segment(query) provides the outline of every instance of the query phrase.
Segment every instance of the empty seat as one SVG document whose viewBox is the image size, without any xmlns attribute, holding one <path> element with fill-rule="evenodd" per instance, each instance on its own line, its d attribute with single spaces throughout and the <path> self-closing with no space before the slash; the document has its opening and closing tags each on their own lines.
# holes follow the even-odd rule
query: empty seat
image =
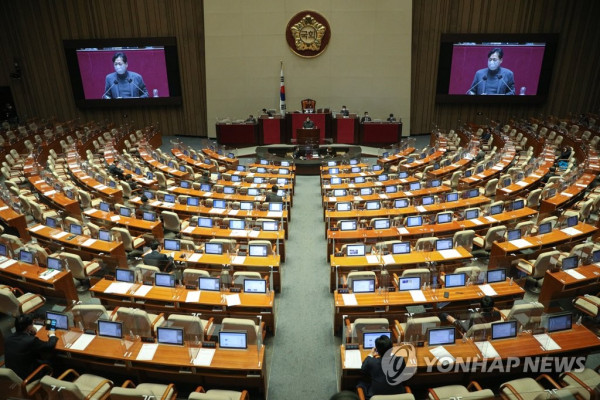
<svg viewBox="0 0 600 400">
<path fill-rule="evenodd" d="M 98 319 L 109 319 L 109 315 L 105 307 L 99 304 L 76 304 L 71 310 L 74 326 L 78 327 L 84 330 L 92 330 L 97 331 L 97 323 Z"/>
<path fill-rule="evenodd" d="M 168 385 L 152 383 L 141 383 L 136 386 L 131 380 L 126 380 L 121 387 L 114 387 L 111 389 L 109 399 L 112 400 L 148 400 L 152 399 L 161 400 L 175 400 L 177 393 L 174 384 L 168 384 Z"/>
<path fill-rule="evenodd" d="M 4 287 L 5 288 L 0 288 L 0 312 L 15 317 L 30 313 L 43 306 L 45 302 L 45 298 L 38 294 L 30 293 L 23 293 L 20 289 Z"/>
<path fill-rule="evenodd" d="M 38 367 L 24 380 L 19 377 L 14 371 L 7 367 L 0 368 L 0 389 L 0 400 L 33 398 L 40 387 L 40 383 L 39 378 L 41 374 L 52 374 L 52 370 L 49 365 L 43 364 Z"/>
<path fill-rule="evenodd" d="M 389 330 L 389 323 L 388 319 L 384 318 L 356 318 L 352 323 L 349 318 L 345 318 L 345 325 L 346 332 L 345 336 L 349 342 L 354 342 L 363 345 L 363 333 L 366 331 L 376 331 Z"/>
<path fill-rule="evenodd" d="M 427 329 L 432 328 L 439 327 L 441 323 L 440 319 L 436 316 L 432 316 L 430 317 L 423 317 L 415 318 L 409 317 L 405 323 L 400 323 L 396 320 L 394 328 L 398 336 L 402 338 L 401 341 L 410 341 L 425 340 Z"/>
<path fill-rule="evenodd" d="M 441 387 L 431 388 L 428 389 L 430 400 L 440 400 L 453 398 L 468 399 L 485 399 L 490 400 L 495 398 L 493 391 L 489 389 L 482 389 L 480 385 L 477 382 L 473 381 L 466 387 L 459 385 L 450 385 Z"/>
<path fill-rule="evenodd" d="M 167 324 L 168 327 L 183 328 L 185 340 L 196 342 L 205 340 L 206 337 L 210 337 L 213 318 L 207 319 L 202 319 L 196 315 L 172 314 L 168 317 Z"/>
<path fill-rule="evenodd" d="M 223 318 L 221 325 L 222 330 L 230 330 L 245 331 L 247 334 L 247 345 L 256 345 L 259 337 L 261 340 L 261 344 L 266 332 L 264 329 L 264 322 L 261 322 L 259 326 L 252 319 L 234 318 Z"/>
<path fill-rule="evenodd" d="M 152 314 L 148 313 L 144 310 L 127 307 L 118 307 L 113 314 L 113 320 L 123 322 L 123 332 L 127 333 L 131 332 L 135 335 L 143 337 L 153 337 L 157 329 L 164 321 L 164 314 Z"/>
<path fill-rule="evenodd" d="M 99 376 L 88 374 L 81 375 L 72 369 L 69 369 L 62 374 L 58 378 L 54 378 L 48 375 L 44 376 L 41 380 L 41 386 L 47 396 L 48 400 L 67 400 L 102 399 L 107 395 L 113 386 L 113 382 L 109 380 Z M 66 380 L 67 377 L 76 378 L 71 381 Z M 55 388 L 61 388 L 60 391 Z"/>
<path fill-rule="evenodd" d="M 189 394 L 188 400 L 249 400 L 249 393 L 245 390 L 241 392 L 228 390 L 214 389 L 209 390 L 205 392 L 201 386 Z"/>
</svg>

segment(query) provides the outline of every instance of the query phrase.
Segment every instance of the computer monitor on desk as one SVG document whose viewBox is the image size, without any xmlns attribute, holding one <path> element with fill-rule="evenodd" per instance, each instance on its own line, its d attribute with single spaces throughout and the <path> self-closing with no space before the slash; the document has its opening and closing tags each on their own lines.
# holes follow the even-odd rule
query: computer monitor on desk
<svg viewBox="0 0 600 400">
<path fill-rule="evenodd" d="M 220 291 L 220 282 L 219 278 L 207 277 L 199 277 L 198 280 L 198 290 L 215 291 Z"/>
<path fill-rule="evenodd" d="M 66 314 L 58 312 L 50 311 L 46 311 L 46 319 L 48 320 L 52 320 L 56 321 L 55 326 L 56 329 L 65 330 L 69 330 L 68 317 Z"/>
<path fill-rule="evenodd" d="M 361 176 L 359 176 L 354 178 L 354 182 L 355 184 L 364 183 L 365 181 L 365 177 Z"/>
<path fill-rule="evenodd" d="M 200 201 L 198 197 L 188 197 L 187 200 L 187 206 L 199 207 Z"/>
<path fill-rule="evenodd" d="M 223 330 L 219 332 L 219 349 L 247 349 L 247 332 L 243 331 L 229 331 Z"/>
<path fill-rule="evenodd" d="M 462 273 L 459 273 L 455 274 L 446 274 L 444 277 L 445 287 L 447 288 L 460 287 L 465 286 L 466 282 L 466 274 Z"/>
<path fill-rule="evenodd" d="M 222 243 L 212 243 L 209 242 L 205 243 L 205 252 L 206 254 L 217 255 L 222 255 L 223 253 L 223 248 Z"/>
<path fill-rule="evenodd" d="M 388 219 L 378 219 L 374 221 L 374 229 L 378 230 L 389 229 L 391 225 L 391 221 Z"/>
<path fill-rule="evenodd" d="M 560 313 L 562 314 L 551 315 L 547 316 L 547 332 L 550 333 L 566 330 L 570 330 L 572 327 L 572 313 Z"/>
<path fill-rule="evenodd" d="M 458 192 L 451 192 L 453 193 L 448 193 L 446 196 L 446 202 L 451 202 L 458 201 L 459 196 Z"/>
<path fill-rule="evenodd" d="M 411 252 L 411 247 L 410 242 L 406 241 L 407 242 L 393 243 L 392 248 L 392 254 L 407 254 Z"/>
<path fill-rule="evenodd" d="M 518 240 L 521 239 L 521 230 L 519 229 L 512 229 L 514 230 L 509 230 L 507 233 L 507 237 L 508 241 Z"/>
<path fill-rule="evenodd" d="M 427 332 L 427 338 L 428 346 L 450 345 L 455 343 L 455 330 L 454 326 L 449 328 L 430 328 Z"/>
<path fill-rule="evenodd" d="M 110 242 L 111 240 L 111 235 L 110 231 L 106 230 L 100 230 L 98 233 L 98 239 L 103 241 Z"/>
<path fill-rule="evenodd" d="M 133 270 L 117 268 L 116 271 L 115 276 L 115 280 L 121 282 L 134 283 L 135 281 L 135 271 Z"/>
<path fill-rule="evenodd" d="M 157 273 L 159 272 L 155 273 L 155 286 L 175 288 L 175 276 L 171 274 L 167 273 Z"/>
<path fill-rule="evenodd" d="M 178 239 L 164 239 L 164 249 L 170 251 L 180 251 L 180 240 Z"/>
<path fill-rule="evenodd" d="M 184 343 L 183 337 L 184 333 L 182 328 L 177 328 L 157 327 L 157 342 L 160 344 L 177 345 L 182 346 Z"/>
<path fill-rule="evenodd" d="M 245 279 L 243 283 L 244 283 L 244 293 L 252 293 L 265 294 L 267 290 L 267 281 L 263 279 Z"/>
<path fill-rule="evenodd" d="M 443 212 L 445 213 L 438 214 L 436 218 L 437 219 L 437 223 L 439 224 L 452 222 L 453 218 L 453 216 L 452 212 Z"/>
<path fill-rule="evenodd" d="M 565 257 L 562 261 L 562 265 L 561 263 L 562 270 L 567 270 L 577 268 L 579 261 L 579 259 L 577 255 L 573 255 L 575 256 Z"/>
<path fill-rule="evenodd" d="M 408 207 L 409 203 L 408 199 L 396 199 L 394 202 L 394 208 L 404 208 Z"/>
<path fill-rule="evenodd" d="M 351 209 L 351 203 L 349 202 L 339 202 L 335 204 L 336 211 L 350 211 Z"/>
<path fill-rule="evenodd" d="M 267 245 L 259 244 L 252 244 L 248 246 L 248 255 L 252 257 L 267 257 L 268 255 L 268 247 Z"/>
<path fill-rule="evenodd" d="M 538 235 L 550 233 L 552 230 L 552 226 L 551 222 L 547 222 L 540 225 L 539 226 L 538 231 Z"/>
<path fill-rule="evenodd" d="M 500 282 L 504 282 L 506 279 L 506 269 L 492 269 L 494 270 L 490 270 L 486 271 L 486 281 L 488 284 L 493 283 Z"/>
<path fill-rule="evenodd" d="M 398 283 L 399 291 L 418 290 L 421 288 L 421 278 L 419 277 L 401 277 L 398 279 Z"/>
<path fill-rule="evenodd" d="M 479 209 L 476 209 L 472 210 L 467 210 L 465 214 L 465 219 L 468 220 L 475 219 L 479 218 Z"/>
<path fill-rule="evenodd" d="M 262 230 L 265 231 L 277 231 L 278 229 L 278 222 L 276 221 L 263 221 L 262 224 Z"/>
<path fill-rule="evenodd" d="M 422 225 L 422 217 L 420 216 L 409 216 L 408 218 L 407 216 L 406 223 L 407 227 L 411 227 L 420 226 Z"/>
<path fill-rule="evenodd" d="M 344 220 L 339 222 L 340 230 L 343 231 L 350 231 L 357 230 L 357 221 L 355 220 Z"/>
<path fill-rule="evenodd" d="M 344 189 L 335 189 L 333 192 L 333 196 L 336 197 L 342 197 L 347 195 L 347 191 Z"/>
<path fill-rule="evenodd" d="M 31 251 L 21 250 L 19 252 L 19 261 L 24 263 L 33 264 L 34 262 L 34 257 L 32 252 Z"/>
<path fill-rule="evenodd" d="M 366 331 L 364 332 L 363 333 L 363 349 L 371 349 L 375 347 L 375 341 L 382 336 L 385 336 L 391 339 L 391 332 L 389 331 Z"/>
<path fill-rule="evenodd" d="M 122 322 L 116 321 L 98 320 L 98 334 L 99 336 L 115 338 L 122 339 Z"/>
<path fill-rule="evenodd" d="M 346 255 L 349 256 L 364 256 L 365 254 L 365 248 L 364 244 L 350 244 L 346 245 Z"/>
<path fill-rule="evenodd" d="M 245 220 L 231 219 L 233 220 L 229 220 L 229 229 L 234 230 L 244 230 L 245 228 Z"/>
<path fill-rule="evenodd" d="M 352 292 L 355 293 L 374 293 L 375 291 L 375 280 L 376 279 L 373 278 L 369 279 L 353 279 L 352 282 Z"/>
<path fill-rule="evenodd" d="M 517 320 L 509 320 L 511 321 L 491 323 L 491 339 L 496 340 L 516 337 L 517 333 Z"/>
<path fill-rule="evenodd" d="M 71 224 L 70 227 L 70 233 L 76 235 L 82 235 L 83 231 L 82 226 L 77 224 Z"/>
<path fill-rule="evenodd" d="M 385 193 L 397 193 L 398 189 L 396 185 L 388 185 L 390 186 L 385 186 Z"/>
<path fill-rule="evenodd" d="M 47 260 L 47 265 L 48 269 L 56 270 L 57 271 L 61 271 L 63 268 L 62 261 L 60 258 L 52 257 L 48 257 Z"/>
<path fill-rule="evenodd" d="M 436 240 L 435 245 L 436 252 L 437 251 L 448 250 L 453 248 L 453 239 L 451 238 L 443 238 L 445 239 L 440 239 Z"/>
</svg>

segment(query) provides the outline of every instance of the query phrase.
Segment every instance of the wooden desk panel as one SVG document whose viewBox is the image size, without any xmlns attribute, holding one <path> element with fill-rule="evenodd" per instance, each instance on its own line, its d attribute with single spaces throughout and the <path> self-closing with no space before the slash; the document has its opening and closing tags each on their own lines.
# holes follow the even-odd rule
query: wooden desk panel
<svg viewBox="0 0 600 400">
<path fill-rule="evenodd" d="M 93 208 L 83 211 L 83 213 L 88 217 L 97 221 L 99 221 L 101 226 L 109 227 L 114 226 L 123 227 L 129 230 L 134 235 L 152 234 L 156 239 L 161 239 L 164 237 L 164 233 L 162 223 L 160 220 L 153 222 L 143 220 L 138 218 L 126 217 L 110 212 L 106 212 Z"/>
<path fill-rule="evenodd" d="M 99 182 L 95 179 L 89 176 L 86 172 L 81 169 L 80 161 L 75 156 L 71 155 L 68 158 L 68 167 L 71 173 L 78 182 L 89 191 L 97 194 L 107 201 L 113 203 L 122 203 L 123 197 L 123 190 L 109 187 Z"/>
<path fill-rule="evenodd" d="M 70 215 L 80 215 L 81 209 L 78 202 L 70 199 L 60 192 L 57 192 L 54 188 L 49 185 L 38 175 L 33 175 L 28 178 L 30 183 L 40 195 L 41 199 L 44 199 L 52 208 L 56 209 L 63 210 Z"/>
<path fill-rule="evenodd" d="M 8 226 L 12 227 L 16 229 L 20 237 L 25 241 L 30 241 L 30 236 L 27 230 L 27 224 L 25 215 L 18 213 L 15 211 L 0 198 L 0 220 Z"/>
<path fill-rule="evenodd" d="M 489 180 L 498 176 L 505 170 L 506 170 L 513 160 L 516 155 L 513 151 L 501 153 L 503 154 L 503 158 L 497 163 L 490 168 L 483 171 L 470 177 L 464 177 L 459 180 L 459 188 L 465 188 L 478 186 L 482 186 L 485 181 Z"/>
<path fill-rule="evenodd" d="M 443 156 L 446 151 L 445 148 L 436 151 L 432 154 L 426 156 L 425 158 L 416 160 L 411 163 L 405 163 L 399 165 L 399 170 L 404 171 L 418 171 L 423 169 L 430 164 L 432 164 Z"/>
<path fill-rule="evenodd" d="M 153 158 L 151 151 L 148 149 L 144 149 L 140 148 L 139 153 L 141 158 L 149 165 L 153 167 L 153 168 L 173 177 L 178 180 L 186 179 L 190 179 L 190 174 L 168 166 L 163 164 L 157 160 Z"/>
<path fill-rule="evenodd" d="M 209 148 L 204 148 L 203 147 L 202 152 L 209 157 L 216 160 L 220 165 L 224 165 L 228 167 L 230 169 L 235 169 L 239 164 L 239 160 L 236 158 L 230 158 L 222 155 Z"/>
<path fill-rule="evenodd" d="M 178 159 L 185 162 L 186 164 L 191 165 L 193 169 L 194 167 L 198 170 L 203 171 L 207 170 L 211 172 L 216 172 L 217 168 L 214 164 L 210 164 L 204 163 L 198 160 L 194 160 L 192 157 L 184 153 L 188 150 L 181 150 L 177 148 L 172 148 L 171 151 L 174 156 Z"/>
<path fill-rule="evenodd" d="M 557 209 L 562 208 L 581 193 L 586 190 L 596 177 L 596 174 L 585 173 L 573 184 L 553 197 L 541 200 L 540 205 L 540 212 L 546 214 L 554 213 Z"/>
<path fill-rule="evenodd" d="M 427 176 L 432 179 L 439 179 L 449 175 L 460 169 L 464 169 L 469 166 L 473 159 L 471 158 L 461 158 L 460 160 L 445 167 L 438 168 L 437 170 L 431 170 L 427 172 Z"/>
<path fill-rule="evenodd" d="M 580 295 L 589 294 L 596 294 L 600 289 L 600 264 L 590 264 L 592 265 L 581 266 L 572 270 L 584 276 L 580 279 L 576 278 L 564 271 L 547 271 L 545 275 L 538 301 L 545 305 L 547 310 L 551 302 L 556 299 L 565 298 L 573 298 Z"/>
<path fill-rule="evenodd" d="M 380 165 L 392 164 L 398 162 L 404 158 L 408 155 L 412 153 L 416 150 L 415 147 L 410 146 L 394 154 L 387 157 L 378 158 L 377 163 Z"/>
<path fill-rule="evenodd" d="M 261 203 L 266 201 L 266 195 L 257 196 L 253 196 L 237 194 L 227 194 L 220 192 L 205 191 L 187 188 L 183 188 L 179 186 L 172 186 L 167 188 L 167 191 L 181 195 L 196 197 L 200 199 L 222 199 L 228 201 L 235 201 L 259 202 Z M 284 203 L 292 204 L 292 198 L 288 193 L 283 200 Z M 228 186 L 235 186 L 230 183 Z"/>
</svg>

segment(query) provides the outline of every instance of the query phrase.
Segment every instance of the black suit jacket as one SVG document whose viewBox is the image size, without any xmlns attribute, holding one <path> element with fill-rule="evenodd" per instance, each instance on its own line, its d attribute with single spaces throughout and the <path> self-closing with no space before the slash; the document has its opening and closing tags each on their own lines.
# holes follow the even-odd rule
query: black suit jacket
<svg viewBox="0 0 600 400">
<path fill-rule="evenodd" d="M 342 116 L 349 116 L 349 110 L 347 109 L 342 109 L 340 112 Z"/>
<path fill-rule="evenodd" d="M 371 377 L 371 382 L 365 394 L 367 398 L 380 394 L 397 394 L 404 393 L 404 386 L 400 384 L 393 386 L 388 384 L 386 378 L 385 374 L 382 369 L 380 357 L 376 357 L 368 356 L 363 362 L 361 369 L 362 372 Z M 403 358 L 401 363 L 404 363 Z"/>
<path fill-rule="evenodd" d="M 158 267 L 163 272 L 171 262 L 172 258 L 167 256 L 166 254 L 161 253 L 157 251 L 152 251 L 145 255 L 143 259 L 143 263 L 147 265 L 154 266 Z"/>
<path fill-rule="evenodd" d="M 56 336 L 50 337 L 48 341 L 43 341 L 35 336 L 25 332 L 17 332 L 9 336 L 5 341 L 5 359 L 6 367 L 12 369 L 20 378 L 25 379 L 31 373 L 42 363 L 38 361 L 48 357 L 48 352 L 54 348 L 58 340 Z"/>
<path fill-rule="evenodd" d="M 272 192 L 268 192 L 266 195 L 265 200 L 267 202 L 283 202 L 283 201 L 282 197 Z"/>
</svg>

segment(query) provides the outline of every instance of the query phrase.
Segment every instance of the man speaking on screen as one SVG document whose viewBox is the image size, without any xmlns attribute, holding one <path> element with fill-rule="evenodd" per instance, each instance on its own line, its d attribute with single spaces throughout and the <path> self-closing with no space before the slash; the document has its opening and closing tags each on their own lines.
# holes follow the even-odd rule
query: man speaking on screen
<svg viewBox="0 0 600 400">
<path fill-rule="evenodd" d="M 115 72 L 107 75 L 105 81 L 105 91 L 102 98 L 106 99 L 127 98 L 148 98 L 149 96 L 145 84 L 141 75 L 132 71 L 127 70 L 128 66 L 126 53 L 121 52 L 116 52 L 112 58 L 114 68 Z"/>
<path fill-rule="evenodd" d="M 515 95 L 514 79 L 514 75 L 511 70 L 501 67 L 503 59 L 503 50 L 500 48 L 493 48 L 488 54 L 488 67 L 483 69 L 478 70 L 475 74 L 473 82 L 466 94 L 473 95 Z"/>
</svg>

